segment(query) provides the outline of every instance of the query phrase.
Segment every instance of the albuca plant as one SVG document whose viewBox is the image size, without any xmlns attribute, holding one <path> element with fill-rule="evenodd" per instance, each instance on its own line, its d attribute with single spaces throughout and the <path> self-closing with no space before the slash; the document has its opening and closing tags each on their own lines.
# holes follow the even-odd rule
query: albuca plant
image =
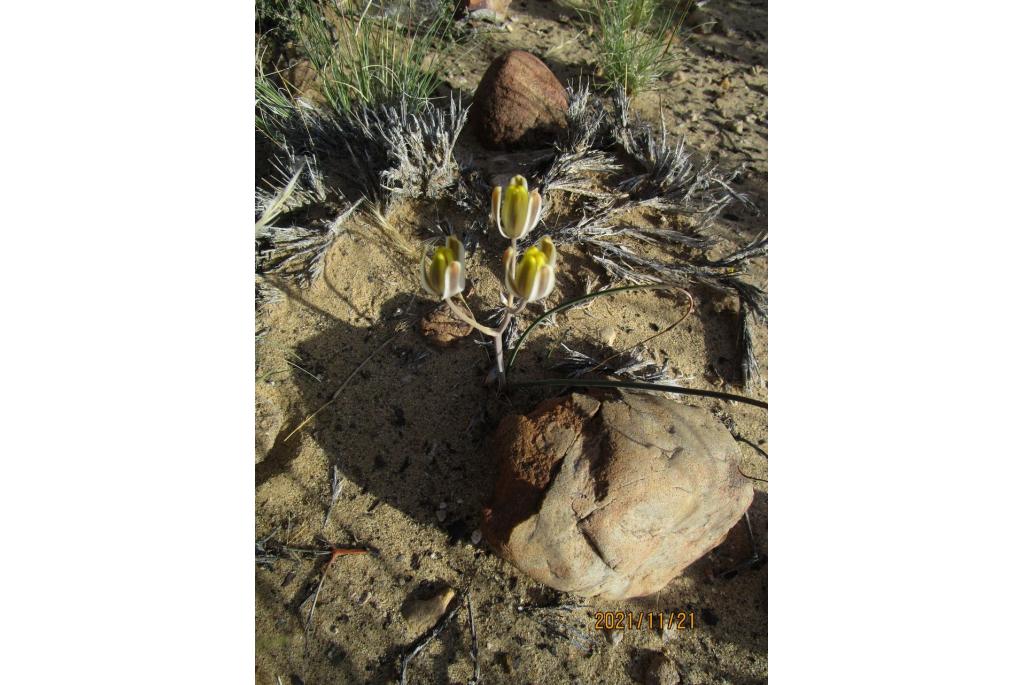
<svg viewBox="0 0 1024 685">
<path fill-rule="evenodd" d="M 557 252 L 551 237 L 545 236 L 519 256 L 518 241 L 528 235 L 540 220 L 542 198 L 537 190 L 530 191 L 526 179 L 517 174 L 505 188 L 495 187 L 492 192 L 491 219 L 503 237 L 511 241 L 502 258 L 504 271 L 501 320 L 497 327 L 492 328 L 479 323 L 462 295 L 466 283 L 465 248 L 456 236 L 448 236 L 444 244 L 428 255 L 429 245 L 424 249 L 419 268 L 422 287 L 433 296 L 444 300 L 455 316 L 494 340 L 496 363 L 495 372 L 500 388 L 505 385 L 505 368 L 503 360 L 503 336 L 514 316 L 522 312 L 527 304 L 546 298 L 554 289 Z"/>
</svg>

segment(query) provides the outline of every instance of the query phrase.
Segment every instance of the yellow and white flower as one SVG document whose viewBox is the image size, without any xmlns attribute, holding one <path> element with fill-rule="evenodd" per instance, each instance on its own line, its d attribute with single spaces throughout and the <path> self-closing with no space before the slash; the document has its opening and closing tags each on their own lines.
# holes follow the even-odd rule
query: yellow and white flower
<svg viewBox="0 0 1024 685">
<path fill-rule="evenodd" d="M 557 254 L 554 244 L 549 237 L 545 236 L 536 244 L 525 251 L 518 263 L 515 252 L 511 247 L 506 250 L 503 257 L 505 272 L 505 284 L 509 292 L 527 302 L 531 302 L 545 298 L 552 292 L 555 282 L 555 269 L 557 262 Z"/>
<path fill-rule="evenodd" d="M 541 195 L 536 189 L 529 191 L 526 179 L 520 175 L 515 175 L 504 191 L 504 199 L 501 186 L 493 187 L 492 195 L 491 220 L 495 222 L 501 235 L 507 239 L 518 240 L 529 233 L 539 221 L 542 202 Z"/>
<path fill-rule="evenodd" d="M 432 255 L 428 256 L 425 248 L 421 262 L 420 274 L 422 287 L 436 297 L 447 299 L 461 293 L 465 286 L 464 245 L 454 236 L 448 236 L 445 245 L 437 248 Z"/>
</svg>

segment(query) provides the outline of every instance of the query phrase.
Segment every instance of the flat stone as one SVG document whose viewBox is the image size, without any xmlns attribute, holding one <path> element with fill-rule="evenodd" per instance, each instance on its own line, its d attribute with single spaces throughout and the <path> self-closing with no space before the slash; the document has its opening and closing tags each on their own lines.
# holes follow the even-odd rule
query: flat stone
<svg viewBox="0 0 1024 685">
<path fill-rule="evenodd" d="M 444 348 L 453 346 L 461 339 L 470 335 L 473 331 L 472 326 L 456 317 L 446 303 L 443 302 L 420 319 L 419 326 L 421 334 L 433 345 Z"/>
<path fill-rule="evenodd" d="M 613 345 L 616 339 L 618 331 L 614 326 L 604 326 L 599 330 L 598 335 L 601 343 L 609 347 Z"/>
<path fill-rule="evenodd" d="M 427 599 L 407 599 L 401 610 L 402 615 L 405 620 L 410 635 L 420 635 L 433 626 L 444 614 L 455 593 L 449 587 L 437 595 Z"/>
</svg>

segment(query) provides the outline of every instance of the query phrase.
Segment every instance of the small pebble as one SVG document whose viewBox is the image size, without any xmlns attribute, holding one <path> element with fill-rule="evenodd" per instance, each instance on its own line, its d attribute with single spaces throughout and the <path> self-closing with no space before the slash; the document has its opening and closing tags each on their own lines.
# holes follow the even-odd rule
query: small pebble
<svg viewBox="0 0 1024 685">
<path fill-rule="evenodd" d="M 436 512 L 436 516 L 439 522 L 444 522 L 447 512 L 443 509 L 441 509 Z"/>
<path fill-rule="evenodd" d="M 482 538 L 482 533 L 479 529 L 475 529 L 471 534 L 471 540 L 473 545 L 478 545 Z"/>
<path fill-rule="evenodd" d="M 423 600 L 417 600 L 411 599 L 407 600 L 401 611 L 409 629 L 410 634 L 415 635 L 421 634 L 432 626 L 445 612 L 455 593 L 450 587 L 434 597 Z"/>
<path fill-rule="evenodd" d="M 611 346 L 613 345 L 617 336 L 617 329 L 612 326 L 605 326 L 600 329 L 599 334 L 599 339 L 604 345 Z"/>
</svg>

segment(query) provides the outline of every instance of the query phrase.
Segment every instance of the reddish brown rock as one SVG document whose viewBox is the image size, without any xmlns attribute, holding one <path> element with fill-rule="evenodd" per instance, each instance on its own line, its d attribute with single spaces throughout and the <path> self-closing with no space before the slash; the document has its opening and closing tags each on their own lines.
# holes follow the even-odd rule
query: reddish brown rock
<svg viewBox="0 0 1024 685">
<path fill-rule="evenodd" d="M 525 51 L 513 50 L 495 59 L 484 75 L 475 93 L 469 116 L 471 127 L 482 146 L 495 150 L 519 147 L 541 146 L 553 142 L 559 130 L 565 128 L 568 99 L 564 86 L 540 59 Z"/>
<path fill-rule="evenodd" d="M 430 311 L 419 322 L 420 331 L 427 340 L 437 346 L 442 348 L 449 347 L 455 344 L 461 339 L 470 335 L 473 331 L 472 327 L 454 315 L 447 304 L 442 302 L 441 304 Z"/>
<path fill-rule="evenodd" d="M 500 423 L 494 443 L 499 473 L 492 500 L 484 512 L 483 535 L 500 554 L 532 578 L 558 590 L 609 599 L 621 599 L 652 594 L 717 545 L 750 505 L 754 493 L 748 480 L 739 473 L 739 450 L 729 431 L 707 411 L 651 395 L 627 394 L 602 400 L 586 395 L 575 394 L 542 402 L 529 416 L 508 416 Z"/>
</svg>

